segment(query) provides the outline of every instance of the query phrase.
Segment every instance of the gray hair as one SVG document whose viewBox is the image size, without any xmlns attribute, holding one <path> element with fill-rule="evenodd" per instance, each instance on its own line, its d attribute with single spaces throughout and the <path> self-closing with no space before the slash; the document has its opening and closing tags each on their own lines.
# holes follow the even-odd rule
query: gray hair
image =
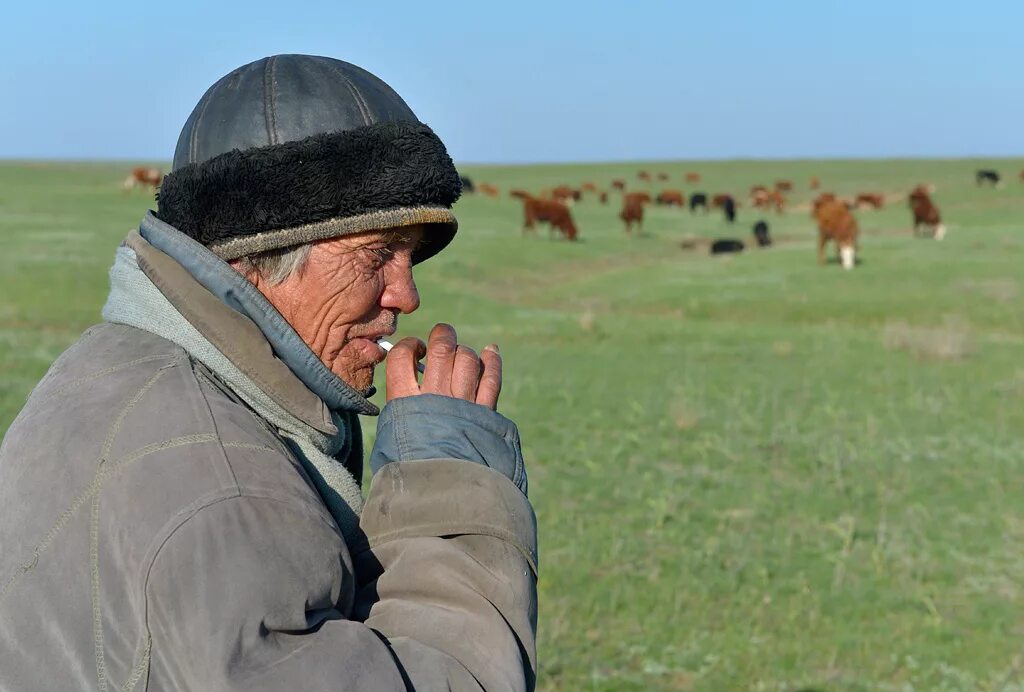
<svg viewBox="0 0 1024 692">
<path fill-rule="evenodd" d="M 280 284 L 291 277 L 301 274 L 309 257 L 312 243 L 308 243 L 300 245 L 250 254 L 238 259 L 238 268 L 244 274 L 254 272 L 272 285 Z"/>
</svg>

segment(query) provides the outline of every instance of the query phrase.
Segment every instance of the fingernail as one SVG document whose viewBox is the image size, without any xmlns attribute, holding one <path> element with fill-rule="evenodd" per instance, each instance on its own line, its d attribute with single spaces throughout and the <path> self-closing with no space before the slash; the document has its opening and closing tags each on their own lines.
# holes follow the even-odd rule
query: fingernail
<svg viewBox="0 0 1024 692">
<path fill-rule="evenodd" d="M 491 344 L 487 346 L 482 350 L 488 351 L 492 351 L 496 354 L 500 355 L 500 351 L 498 345 L 496 344 Z"/>
</svg>

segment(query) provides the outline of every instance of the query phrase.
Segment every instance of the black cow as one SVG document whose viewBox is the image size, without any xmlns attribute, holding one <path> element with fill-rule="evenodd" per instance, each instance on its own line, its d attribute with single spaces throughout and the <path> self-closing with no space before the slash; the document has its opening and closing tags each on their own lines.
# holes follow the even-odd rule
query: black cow
<svg viewBox="0 0 1024 692">
<path fill-rule="evenodd" d="M 1000 180 L 1000 176 L 997 171 L 989 169 L 984 169 L 976 171 L 976 184 L 979 186 L 985 183 L 995 186 L 999 184 Z"/>
<path fill-rule="evenodd" d="M 728 223 L 734 223 L 736 216 L 735 202 L 731 197 L 723 201 L 722 206 L 725 218 Z"/>
<path fill-rule="evenodd" d="M 462 189 L 464 192 L 471 193 L 475 192 L 475 188 L 473 183 L 471 179 L 465 176 L 460 175 L 460 179 L 462 184 Z"/>
<path fill-rule="evenodd" d="M 772 243 L 769 233 L 769 226 L 767 222 L 763 220 L 759 220 L 753 227 L 753 233 L 757 242 L 760 247 L 769 247 Z"/>
<path fill-rule="evenodd" d="M 710 249 L 711 255 L 741 252 L 745 247 L 742 241 L 735 239 L 719 239 L 712 242 Z"/>
<path fill-rule="evenodd" d="M 697 193 L 691 194 L 689 205 L 691 213 L 695 212 L 698 207 L 702 208 L 703 212 L 707 212 L 708 199 L 706 193 Z"/>
</svg>

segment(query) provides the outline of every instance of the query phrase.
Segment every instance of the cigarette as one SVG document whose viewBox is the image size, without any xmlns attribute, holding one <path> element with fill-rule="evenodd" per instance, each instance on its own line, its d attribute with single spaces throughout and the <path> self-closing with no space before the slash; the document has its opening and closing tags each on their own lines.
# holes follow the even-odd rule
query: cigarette
<svg viewBox="0 0 1024 692">
<path fill-rule="evenodd" d="M 381 338 L 376 341 L 377 344 L 387 352 L 390 352 L 394 345 L 385 339 Z M 424 364 L 421 362 L 416 362 L 416 368 L 419 373 L 424 373 Z"/>
</svg>

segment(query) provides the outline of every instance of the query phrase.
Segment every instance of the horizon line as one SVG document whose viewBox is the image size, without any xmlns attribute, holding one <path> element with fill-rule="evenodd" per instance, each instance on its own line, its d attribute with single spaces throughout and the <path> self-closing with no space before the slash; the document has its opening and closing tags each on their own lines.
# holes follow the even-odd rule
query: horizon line
<svg viewBox="0 0 1024 692">
<path fill-rule="evenodd" d="M 587 165 L 627 165 L 689 163 L 738 163 L 783 162 L 844 161 L 959 161 L 985 159 L 1001 161 L 1024 160 L 1024 153 L 1011 154 L 977 154 L 955 155 L 932 154 L 922 155 L 899 154 L 885 155 L 757 156 L 733 156 L 717 158 L 649 158 L 623 159 L 586 159 L 551 161 L 540 160 L 532 161 L 463 161 L 455 163 L 457 167 L 523 167 Z M 164 162 L 169 164 L 170 160 L 157 157 L 73 157 L 45 156 L 29 157 L 0 155 L 0 164 L 25 163 L 48 163 L 119 164 Z"/>
</svg>

